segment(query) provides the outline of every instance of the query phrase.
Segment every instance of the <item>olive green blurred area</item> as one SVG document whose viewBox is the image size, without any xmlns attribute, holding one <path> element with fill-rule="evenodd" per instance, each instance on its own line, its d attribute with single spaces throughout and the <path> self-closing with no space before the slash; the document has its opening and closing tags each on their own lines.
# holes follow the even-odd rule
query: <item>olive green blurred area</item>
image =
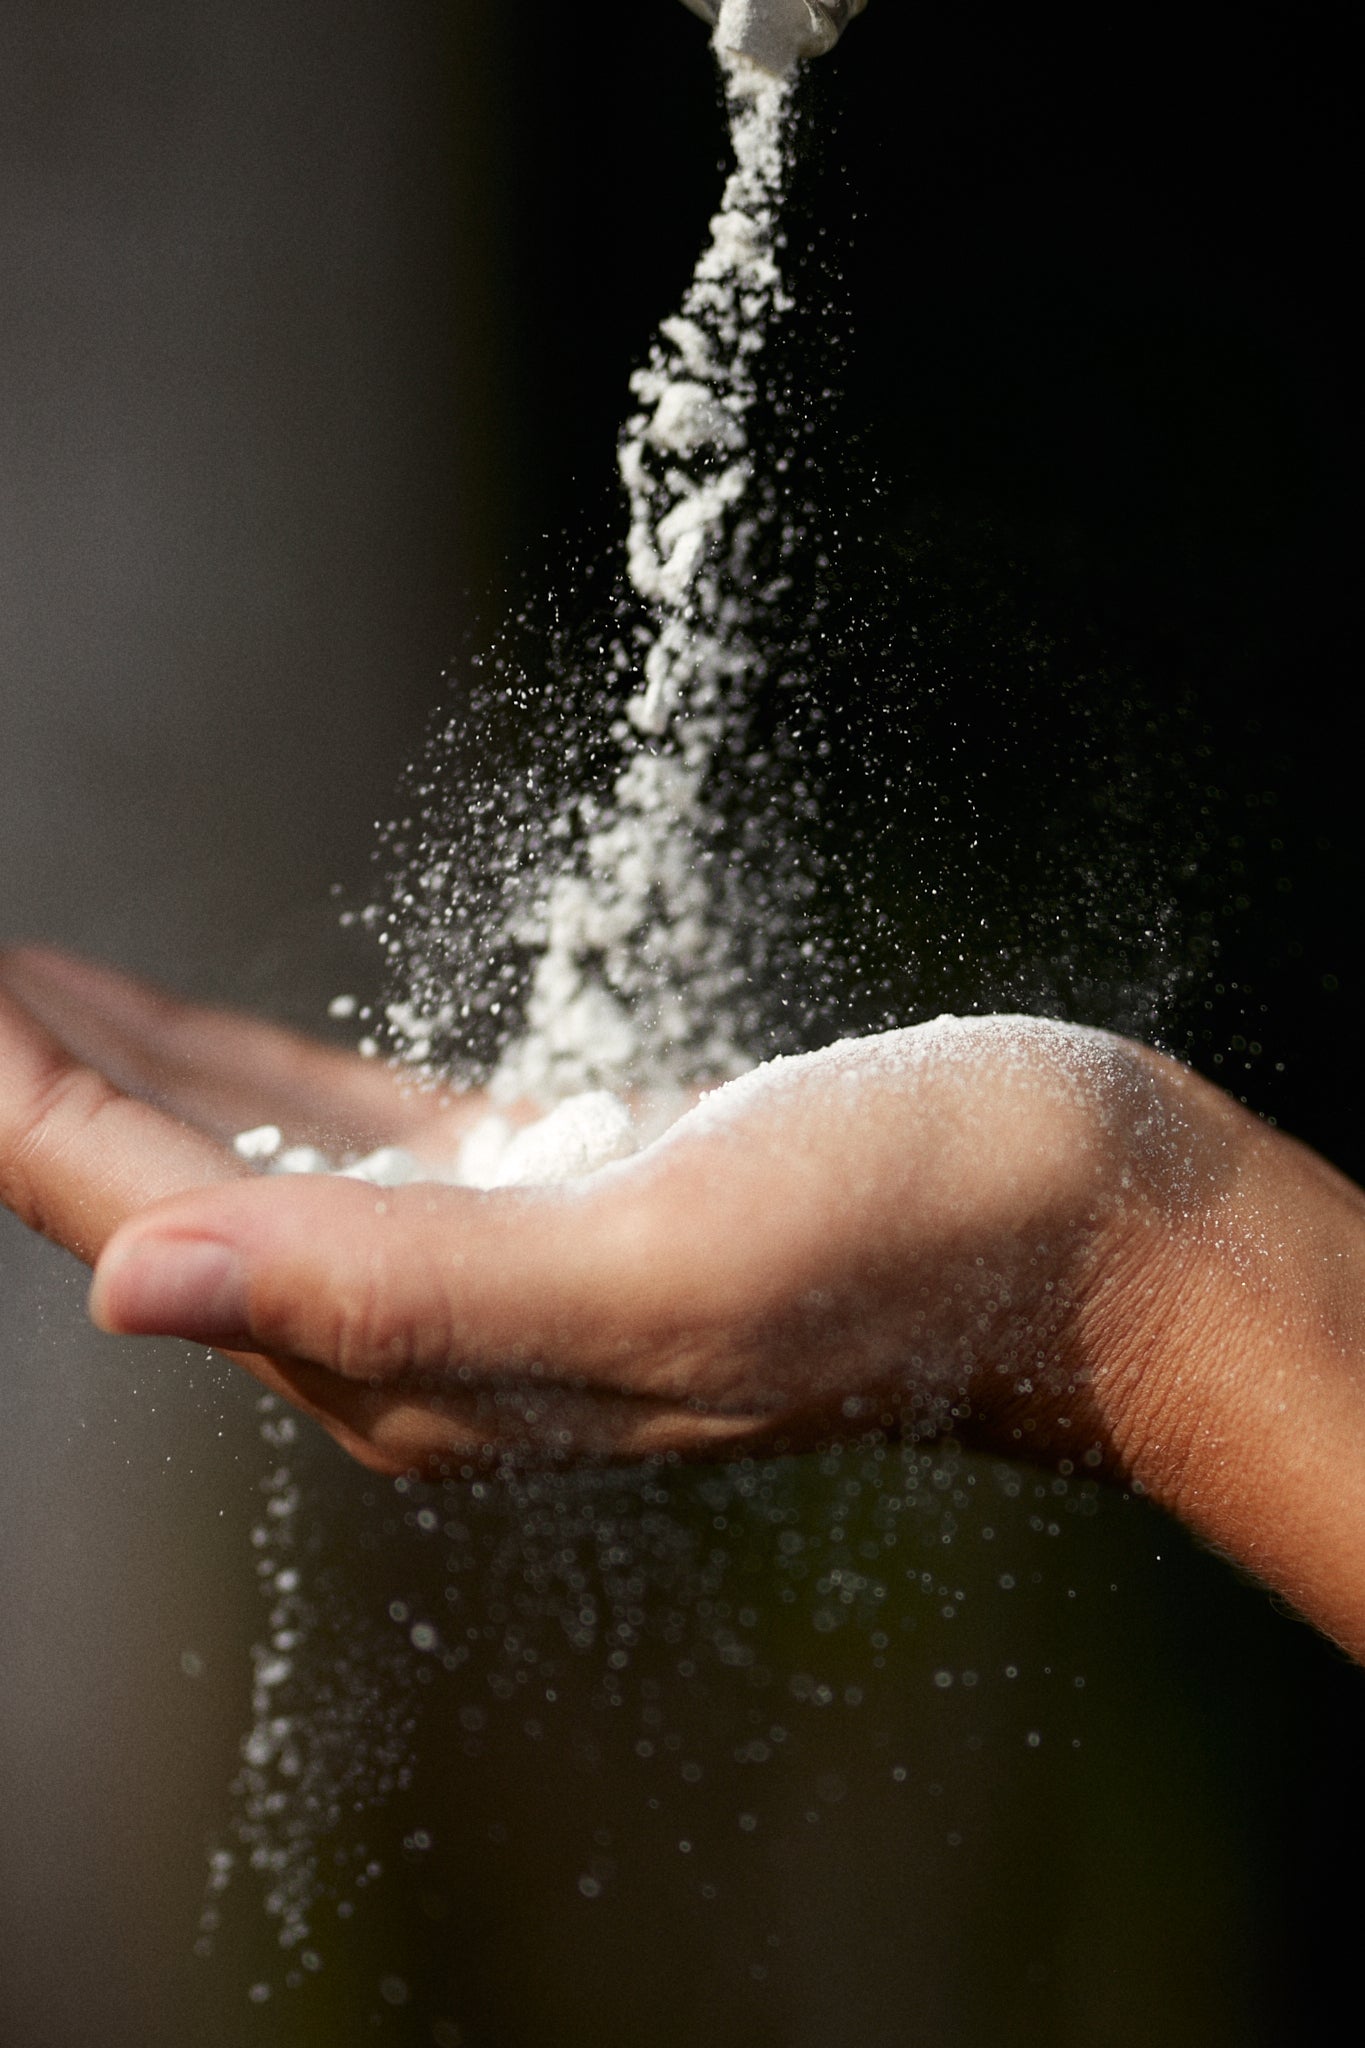
<svg viewBox="0 0 1365 2048">
<path fill-rule="evenodd" d="M 305 1693 L 351 1674 L 362 1762 L 389 1706 L 414 1723 L 405 1767 L 377 1760 L 323 1842 L 311 1969 L 280 1953 L 254 1874 L 238 1873 L 211 1956 L 194 1954 L 209 1849 L 227 1836 L 261 1614 L 251 1539 L 268 1465 L 252 1394 L 215 1358 L 95 1337 L 72 1264 L 4 1227 L 0 1302 L 0 2039 L 7 2048 L 578 2048 L 1264 2047 L 1320 2038 L 1349 1981 L 1359 1909 L 1361 1679 L 1341 1657 L 1140 1502 L 958 1454 L 866 1448 L 757 1473 L 635 1475 L 531 1509 L 523 1494 L 421 1496 L 377 1486 L 317 1440 L 300 1445 L 302 1567 L 322 1618 L 300 1666 Z M 365 897 L 375 836 L 436 706 L 459 713 L 467 660 L 511 601 L 611 542 L 614 436 L 630 367 L 679 293 L 718 190 L 723 131 L 700 24 L 673 0 L 606 0 L 598 9 L 316 0 L 15 0 L 0 21 L 0 834 L 7 925 L 317 1029 L 335 992 L 373 993 L 377 964 L 336 911 Z M 829 504 L 905 568 L 888 633 L 937 632 L 930 680 L 958 752 L 915 711 L 880 728 L 876 651 L 843 673 L 848 731 L 880 734 L 904 821 L 868 851 L 867 899 L 912 934 L 906 1016 L 996 985 L 987 925 L 938 963 L 920 900 L 927 753 L 1000 757 L 990 857 L 1031 848 L 1063 714 L 1047 686 L 999 697 L 1000 673 L 1058 675 L 1098 710 L 1082 779 L 1146 857 L 1199 825 L 1204 853 L 1167 1038 L 1360 1176 L 1357 728 L 1346 702 L 1348 476 L 1335 214 L 1344 174 L 1344 63 L 1326 10 L 1237 43 L 1189 11 L 1073 31 L 970 9 L 937 20 L 876 0 L 806 88 L 787 260 L 815 306 L 786 346 L 831 465 Z M 852 835 L 866 770 L 836 771 Z M 950 826 L 936 859 L 966 873 L 973 847 Z"/>
</svg>

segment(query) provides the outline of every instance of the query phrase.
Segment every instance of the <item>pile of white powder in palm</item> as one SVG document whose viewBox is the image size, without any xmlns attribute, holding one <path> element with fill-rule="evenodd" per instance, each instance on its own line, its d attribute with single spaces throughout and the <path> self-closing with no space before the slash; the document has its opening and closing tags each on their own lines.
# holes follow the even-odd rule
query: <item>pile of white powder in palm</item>
<svg viewBox="0 0 1365 2048">
<path fill-rule="evenodd" d="M 564 1182 L 631 1155 L 663 1128 L 686 1102 L 672 1094 L 656 1103 L 645 1117 L 635 1114 L 622 1098 L 602 1089 L 571 1094 L 551 1110 L 529 1122 L 515 1121 L 494 1108 L 474 1122 L 451 1159 L 438 1161 L 397 1147 L 384 1147 L 342 1165 L 310 1145 L 286 1146 L 278 1126 L 266 1125 L 239 1134 L 234 1142 L 238 1155 L 268 1172 L 291 1174 L 333 1173 L 384 1187 L 419 1181 L 483 1188 Z"/>
</svg>

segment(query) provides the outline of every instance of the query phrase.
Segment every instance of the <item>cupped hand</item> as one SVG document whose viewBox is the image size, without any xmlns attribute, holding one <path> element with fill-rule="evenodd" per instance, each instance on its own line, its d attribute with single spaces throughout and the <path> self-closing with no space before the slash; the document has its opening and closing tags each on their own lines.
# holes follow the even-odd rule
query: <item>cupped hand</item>
<svg viewBox="0 0 1365 2048">
<path fill-rule="evenodd" d="M 91 1312 L 109 1331 L 176 1335 L 225 1349 L 373 1469 L 438 1474 L 487 1456 L 739 1455 L 883 1429 L 953 1427 L 968 1440 L 1133 1478 L 1342 1636 L 1365 1644 L 1365 1573 L 1343 1580 L 1326 1555 L 1333 1502 L 1311 1505 L 1315 1458 L 1365 1539 L 1365 1399 L 1359 1370 L 1365 1201 L 1329 1168 L 1170 1060 L 1112 1036 L 1026 1019 L 945 1020 L 784 1061 L 708 1097 L 637 1158 L 560 1188 L 477 1191 L 423 1182 L 385 1191 L 347 1179 L 247 1176 L 223 1135 L 263 1120 L 334 1151 L 389 1141 L 448 1155 L 478 1100 L 417 1094 L 380 1067 L 240 1018 L 187 1008 L 108 971 L 29 950 L 0 963 L 0 1196 L 26 1220 L 96 1265 Z"/>
</svg>

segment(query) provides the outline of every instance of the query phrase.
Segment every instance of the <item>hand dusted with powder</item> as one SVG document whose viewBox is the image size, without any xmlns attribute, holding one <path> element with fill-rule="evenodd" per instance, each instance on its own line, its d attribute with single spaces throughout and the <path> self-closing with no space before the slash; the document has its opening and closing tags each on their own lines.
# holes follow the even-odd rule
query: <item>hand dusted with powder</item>
<svg viewBox="0 0 1365 2048">
<path fill-rule="evenodd" d="M 385 1191 L 342 1179 L 248 1179 L 217 1135 L 254 1116 L 303 1139 L 447 1146 L 477 1107 L 403 1093 L 387 1074 L 258 1025 L 174 1006 L 120 977 L 37 953 L 5 964 L 0 1005 L 0 1193 L 24 1218 L 98 1265 L 92 1307 L 107 1328 L 216 1343 L 322 1423 L 343 1447 L 378 1470 L 440 1470 L 481 1456 L 714 1455 L 789 1447 L 874 1428 L 948 1427 L 989 1448 L 1087 1464 L 1137 1483 L 1361 1655 L 1365 1635 L 1365 1198 L 1318 1159 L 1170 1061 L 1106 1035 L 1023 1019 L 949 1020 L 779 1063 L 713 1094 L 640 1157 L 562 1189 L 477 1191 L 423 1184 Z"/>
</svg>

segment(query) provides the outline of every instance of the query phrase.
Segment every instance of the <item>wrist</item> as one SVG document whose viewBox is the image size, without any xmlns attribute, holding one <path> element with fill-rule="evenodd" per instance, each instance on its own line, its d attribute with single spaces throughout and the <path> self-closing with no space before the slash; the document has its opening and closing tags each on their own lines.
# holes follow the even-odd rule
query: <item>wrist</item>
<svg viewBox="0 0 1365 2048">
<path fill-rule="evenodd" d="M 1092 1424 L 1102 1433 L 1105 1463 L 1240 1566 L 1258 1576 L 1357 1657 L 1365 1658 L 1365 1202 L 1358 1191 L 1309 1151 L 1218 1098 L 1204 1144 L 1214 1165 L 1129 1222 L 1081 1318 Z"/>
</svg>

